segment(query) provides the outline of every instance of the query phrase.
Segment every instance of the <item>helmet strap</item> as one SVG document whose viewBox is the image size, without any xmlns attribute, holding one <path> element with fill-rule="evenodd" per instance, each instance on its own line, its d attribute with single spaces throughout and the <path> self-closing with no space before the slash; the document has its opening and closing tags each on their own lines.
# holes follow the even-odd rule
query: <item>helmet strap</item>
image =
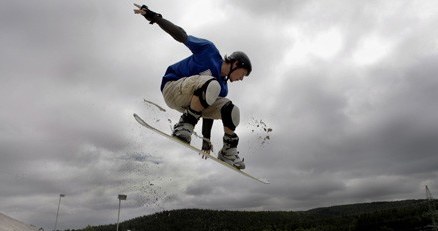
<svg viewBox="0 0 438 231">
<path fill-rule="evenodd" d="M 231 73 L 238 69 L 240 67 L 236 66 L 234 69 L 233 66 L 234 62 L 233 62 L 229 64 L 231 65 L 230 66 L 228 75 L 226 77 L 226 81 L 228 81 L 230 77 Z"/>
</svg>

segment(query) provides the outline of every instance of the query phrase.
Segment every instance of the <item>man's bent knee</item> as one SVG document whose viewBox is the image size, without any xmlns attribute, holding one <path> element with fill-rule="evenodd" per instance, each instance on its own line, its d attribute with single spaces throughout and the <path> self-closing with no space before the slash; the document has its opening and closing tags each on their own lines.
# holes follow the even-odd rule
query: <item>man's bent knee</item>
<svg viewBox="0 0 438 231">
<path fill-rule="evenodd" d="M 210 79 L 200 88 L 195 91 L 194 95 L 199 97 L 200 102 L 203 107 L 206 108 L 213 104 L 217 99 L 220 93 L 221 89 L 221 87 L 218 81 L 214 79 Z"/>
<path fill-rule="evenodd" d="M 238 107 L 236 106 L 230 101 L 231 102 L 226 103 L 221 109 L 222 122 L 223 122 L 224 127 L 228 128 L 234 131 L 239 124 L 240 122 L 240 111 Z"/>
</svg>

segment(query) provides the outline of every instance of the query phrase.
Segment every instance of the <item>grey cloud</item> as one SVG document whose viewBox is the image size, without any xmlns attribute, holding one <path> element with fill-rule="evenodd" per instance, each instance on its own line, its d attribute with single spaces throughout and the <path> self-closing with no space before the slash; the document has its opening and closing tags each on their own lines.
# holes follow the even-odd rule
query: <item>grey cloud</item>
<svg viewBox="0 0 438 231">
<path fill-rule="evenodd" d="M 62 206 L 62 228 L 79 228 L 87 225 L 114 223 L 118 193 L 128 193 L 128 200 L 124 202 L 124 220 L 166 209 L 193 208 L 252 210 L 296 210 L 322 206 L 369 201 L 420 198 L 424 196 L 424 184 L 428 184 L 433 192 L 436 181 L 437 119 L 436 40 L 436 8 L 433 0 L 417 4 L 395 1 L 382 2 L 314 1 L 233 2 L 221 1 L 211 6 L 217 9 L 211 24 L 199 24 L 205 19 L 197 2 L 172 2 L 150 5 L 192 34 L 213 40 L 223 55 L 241 49 L 250 55 L 254 65 L 254 73 L 242 82 L 230 84 L 230 98 L 241 108 L 242 120 L 238 132 L 241 139 L 239 148 L 252 174 L 270 179 L 271 185 L 260 185 L 212 163 L 195 160 L 196 154 L 181 148 L 139 126 L 132 118 L 132 113 L 139 113 L 162 130 L 169 131 L 169 125 L 180 116 L 169 109 L 164 113 L 142 104 L 143 97 L 165 107 L 159 88 L 161 76 L 168 65 L 189 55 L 188 49 L 176 42 L 155 25 L 151 26 L 142 18 L 132 13 L 132 3 L 126 1 L 104 4 L 95 1 L 51 2 L 3 2 L 0 11 L 0 24 L 4 32 L 0 38 L 3 54 L 0 58 L 0 179 L 3 210 L 6 214 L 39 226 L 52 227 L 59 193 L 67 194 Z M 315 50 L 318 36 L 331 31 L 339 38 L 339 48 L 327 57 Z M 365 62 L 357 58 L 367 45 L 382 55 Z M 221 146 L 222 129 L 217 121 L 213 133 L 216 150 Z M 268 134 L 254 125 L 254 120 L 263 120 L 273 131 Z M 263 145 L 260 137 L 271 136 Z"/>
</svg>

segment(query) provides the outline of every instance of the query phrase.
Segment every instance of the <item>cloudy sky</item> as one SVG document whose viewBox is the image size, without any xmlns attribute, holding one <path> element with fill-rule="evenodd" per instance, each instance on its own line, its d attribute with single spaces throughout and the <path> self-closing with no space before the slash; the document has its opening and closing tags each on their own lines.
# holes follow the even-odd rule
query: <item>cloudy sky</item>
<svg viewBox="0 0 438 231">
<path fill-rule="evenodd" d="M 180 115 L 165 106 L 159 88 L 161 77 L 167 66 L 189 55 L 189 49 L 174 40 L 156 25 L 151 26 L 142 17 L 133 14 L 132 2 L 125 0 L 107 2 L 92 0 L 60 1 L 8 1 L 0 2 L 0 186 L 0 212 L 47 230 L 53 229 L 60 192 L 67 195 L 62 200 L 58 228 L 65 229 L 117 222 L 118 194 L 128 194 L 128 199 L 122 202 L 122 220 L 171 209 L 194 208 L 237 210 L 304 210 L 317 207 L 360 202 L 425 198 L 425 184 L 438 196 L 438 78 L 438 2 L 433 0 L 403 1 L 396 0 L 370 1 L 329 0 L 322 1 L 186 0 L 148 1 L 148 6 L 183 28 L 190 34 L 212 40 L 224 56 L 238 49 L 245 51 L 252 59 L 254 70 L 244 81 L 230 84 L 230 97 L 241 109 L 242 120 L 237 132 L 240 136 L 239 150 L 247 165 L 247 171 L 270 180 L 271 185 L 264 185 L 237 174 L 211 161 L 204 161 L 197 155 L 143 128 L 133 119 L 132 114 L 137 113 L 159 128 L 168 131 Z M 216 122 L 213 130 L 215 150 L 220 149 L 222 134 L 221 122 Z M 162 106 L 166 112 L 143 102 L 144 97 Z"/>
</svg>

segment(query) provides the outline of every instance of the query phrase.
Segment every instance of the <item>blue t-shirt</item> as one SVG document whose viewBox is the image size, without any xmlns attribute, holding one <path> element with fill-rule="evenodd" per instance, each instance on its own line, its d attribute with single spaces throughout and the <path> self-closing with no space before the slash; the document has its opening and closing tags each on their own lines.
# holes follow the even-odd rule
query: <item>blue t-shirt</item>
<svg viewBox="0 0 438 231">
<path fill-rule="evenodd" d="M 228 89 L 227 82 L 225 78 L 221 76 L 221 68 L 223 61 L 221 56 L 218 50 L 213 43 L 205 39 L 198 38 L 193 36 L 188 36 L 187 40 L 185 44 L 191 51 L 194 54 L 168 67 L 162 80 L 161 87 L 161 92 L 168 81 L 174 81 L 184 77 L 190 77 L 194 75 L 209 75 L 215 77 L 219 83 L 221 87 L 221 91 L 219 96 L 224 97 L 228 94 Z"/>
</svg>

